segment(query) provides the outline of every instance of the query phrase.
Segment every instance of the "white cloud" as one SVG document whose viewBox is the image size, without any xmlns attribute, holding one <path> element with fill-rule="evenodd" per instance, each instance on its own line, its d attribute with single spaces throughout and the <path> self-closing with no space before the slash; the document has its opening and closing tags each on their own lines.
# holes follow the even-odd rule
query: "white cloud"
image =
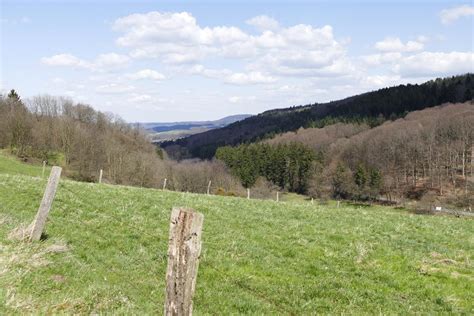
<svg viewBox="0 0 474 316">
<path fill-rule="evenodd" d="M 229 97 L 228 101 L 232 103 L 238 103 L 241 99 L 241 97 L 235 96 L 231 96 L 233 97 Z"/>
<path fill-rule="evenodd" d="M 144 69 L 135 73 L 126 75 L 126 77 L 132 80 L 150 79 L 151 80 L 164 80 L 166 77 L 162 74 L 154 70 L 148 69 Z"/>
<path fill-rule="evenodd" d="M 95 60 L 94 65 L 94 67 L 99 69 L 110 68 L 115 68 L 119 67 L 119 68 L 123 67 L 127 65 L 130 59 L 128 56 L 115 53 L 109 53 L 105 54 L 102 54 L 98 56 Z"/>
<path fill-rule="evenodd" d="M 262 74 L 264 73 L 258 72 L 252 72 L 248 73 L 235 73 L 231 75 L 226 77 L 224 81 L 227 83 L 239 85 L 256 84 L 261 84 L 272 83 L 276 81 L 277 79 L 273 77 Z"/>
<path fill-rule="evenodd" d="M 404 44 L 399 38 L 388 37 L 381 41 L 380 41 L 375 44 L 375 48 L 380 51 L 385 52 L 411 52 L 423 50 L 424 46 L 423 42 L 417 41 L 409 41 Z"/>
<path fill-rule="evenodd" d="M 395 71 L 405 77 L 414 77 L 435 76 L 460 74 L 468 72 L 474 72 L 474 53 L 470 52 L 452 52 L 448 53 L 436 52 L 424 52 L 403 58 L 400 61 L 394 68 Z"/>
<path fill-rule="evenodd" d="M 221 79 L 231 75 L 232 73 L 233 72 L 227 69 L 211 69 L 207 68 L 200 64 L 191 67 L 188 71 L 190 74 L 195 75 L 201 75 L 205 77 L 216 79 Z"/>
<path fill-rule="evenodd" d="M 60 54 L 54 55 L 50 57 L 45 57 L 41 59 L 41 62 L 46 65 L 53 66 L 63 66 L 79 68 L 86 68 L 91 69 L 93 65 L 73 55 L 65 53 L 62 54 Z"/>
<path fill-rule="evenodd" d="M 255 27 L 259 30 L 275 30 L 279 28 L 279 22 L 274 19 L 265 15 L 260 15 L 255 17 L 254 17 L 246 21 L 246 23 Z"/>
<path fill-rule="evenodd" d="M 267 16 L 258 16 L 247 21 L 250 25 L 258 26 L 263 31 L 256 35 L 249 34 L 234 26 L 226 26 L 206 27 L 200 26 L 191 14 L 186 12 L 173 13 L 150 12 L 143 14 L 134 14 L 117 19 L 113 26 L 114 30 L 121 33 L 117 40 L 117 44 L 131 49 L 130 56 L 134 58 L 158 58 L 162 63 L 175 65 L 192 64 L 191 68 L 207 59 L 219 57 L 242 60 L 250 71 L 277 75 L 298 76 L 302 71 L 306 76 L 333 75 L 339 75 L 345 72 L 340 66 L 344 64 L 347 71 L 351 69 L 349 59 L 345 58 L 347 41 L 338 42 L 334 37 L 332 27 L 328 25 L 318 28 L 311 25 L 301 24 L 285 28 L 279 26 L 277 21 Z M 225 75 L 194 69 L 194 73 L 209 77 L 218 77 L 225 78 L 227 82 L 243 81 L 238 73 L 229 78 Z M 246 82 L 268 81 L 263 78 L 252 80 Z"/>
<path fill-rule="evenodd" d="M 466 17 L 474 15 L 474 6 L 470 5 L 463 5 L 461 6 L 453 7 L 449 9 L 442 10 L 440 13 L 441 22 L 446 25 L 452 23 L 462 17 Z"/>
<path fill-rule="evenodd" d="M 63 53 L 49 57 L 45 57 L 41 58 L 41 63 L 50 66 L 56 66 L 67 67 L 80 68 L 87 69 L 95 71 L 104 71 L 126 67 L 130 59 L 128 56 L 114 53 L 101 54 L 92 62 L 81 59 L 71 54 L 67 53 Z"/>
<path fill-rule="evenodd" d="M 365 86 L 373 88 L 381 88 L 391 86 L 396 84 L 400 82 L 401 78 L 399 75 L 375 75 L 371 76 L 366 76 L 362 78 L 362 85 Z"/>
<path fill-rule="evenodd" d="M 97 93 L 106 94 L 120 94 L 132 91 L 136 88 L 135 87 L 130 85 L 124 85 L 116 83 L 107 83 L 109 84 L 104 84 L 97 87 L 96 90 Z"/>
<path fill-rule="evenodd" d="M 234 103 L 251 102 L 256 100 L 256 97 L 254 96 L 232 96 L 228 98 L 228 100 L 230 103 Z"/>
</svg>

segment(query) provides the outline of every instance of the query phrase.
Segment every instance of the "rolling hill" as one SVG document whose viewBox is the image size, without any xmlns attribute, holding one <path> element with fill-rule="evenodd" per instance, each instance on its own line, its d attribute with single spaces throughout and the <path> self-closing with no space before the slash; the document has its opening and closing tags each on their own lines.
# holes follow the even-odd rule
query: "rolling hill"
<svg viewBox="0 0 474 316">
<path fill-rule="evenodd" d="M 401 85 L 370 92 L 333 102 L 292 107 L 284 109 L 271 110 L 234 123 L 222 128 L 211 130 L 174 141 L 164 142 L 162 145 L 172 157 L 178 158 L 189 157 L 212 158 L 217 148 L 221 146 L 252 142 L 277 134 L 313 125 L 323 126 L 327 123 L 332 123 L 336 121 L 348 121 L 367 120 L 373 124 L 378 124 L 384 120 L 401 117 L 409 112 L 435 106 L 448 102 L 456 103 L 471 100 L 474 90 L 474 74 L 468 74 L 429 81 L 419 85 Z"/>
<path fill-rule="evenodd" d="M 194 121 L 172 122 L 161 122 L 139 123 L 137 124 L 150 133 L 153 142 L 157 143 L 165 141 L 173 140 L 218 128 L 221 128 L 233 123 L 243 120 L 251 116 L 248 114 L 241 114 L 239 115 L 234 115 L 225 117 L 218 120 L 210 121 Z"/>
</svg>

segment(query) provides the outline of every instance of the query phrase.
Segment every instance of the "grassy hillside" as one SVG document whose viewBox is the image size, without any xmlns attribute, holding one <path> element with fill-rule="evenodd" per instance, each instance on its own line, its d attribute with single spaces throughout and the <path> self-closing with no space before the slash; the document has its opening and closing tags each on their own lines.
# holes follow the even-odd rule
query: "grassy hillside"
<svg viewBox="0 0 474 316">
<path fill-rule="evenodd" d="M 15 157 L 10 155 L 4 151 L 0 150 L 0 173 L 13 174 L 26 175 L 36 177 L 42 177 L 42 166 L 35 165 L 31 164 L 26 164 L 21 162 Z M 51 167 L 46 167 L 46 171 L 45 174 L 48 175 L 50 171 Z"/>
<path fill-rule="evenodd" d="M 30 244 L 8 239 L 8 235 L 14 228 L 31 221 L 38 207 L 46 180 L 24 175 L 12 175 L 5 159 L 1 159 L 0 190 L 0 314 L 22 313 L 123 313 L 146 314 L 161 313 L 163 308 L 169 220 L 172 206 L 188 206 L 204 213 L 203 251 L 198 276 L 195 303 L 195 314 L 302 314 L 325 313 L 344 314 L 378 313 L 391 314 L 436 313 L 474 313 L 474 221 L 463 218 L 413 215 L 403 211 L 380 207 L 363 208 L 346 204 L 341 207 L 312 205 L 306 202 L 282 203 L 235 198 L 164 192 L 156 190 L 62 181 L 46 229 L 47 238 L 41 242 Z"/>
</svg>

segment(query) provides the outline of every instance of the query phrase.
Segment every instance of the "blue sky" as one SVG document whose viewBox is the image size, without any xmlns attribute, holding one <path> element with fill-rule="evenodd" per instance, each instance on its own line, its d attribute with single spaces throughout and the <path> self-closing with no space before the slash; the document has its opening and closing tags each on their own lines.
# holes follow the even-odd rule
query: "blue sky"
<svg viewBox="0 0 474 316">
<path fill-rule="evenodd" d="M 230 114 L 258 113 L 268 109 L 333 100 L 359 93 L 402 83 L 419 83 L 433 78 L 474 71 L 473 36 L 473 2 L 437 1 L 177 1 L 2 1 L 0 16 L 1 55 L 0 60 L 0 89 L 4 92 L 14 87 L 24 99 L 40 94 L 66 96 L 77 102 L 88 103 L 98 110 L 117 113 L 128 121 L 167 121 L 216 119 Z"/>
</svg>

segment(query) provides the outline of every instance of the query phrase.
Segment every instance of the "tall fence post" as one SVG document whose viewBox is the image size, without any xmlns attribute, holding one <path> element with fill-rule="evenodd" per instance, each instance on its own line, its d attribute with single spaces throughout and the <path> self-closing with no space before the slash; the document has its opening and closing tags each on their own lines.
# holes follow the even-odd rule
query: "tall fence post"
<svg viewBox="0 0 474 316">
<path fill-rule="evenodd" d="M 168 316 L 184 315 L 182 316 L 192 315 L 193 304 L 192 301 L 195 289 L 199 260 L 201 249 L 201 235 L 204 216 L 191 209 L 179 208 L 173 208 L 170 221 L 169 247 L 168 252 L 168 263 L 166 277 L 166 293 L 164 314 Z"/>
<path fill-rule="evenodd" d="M 103 171 L 104 170 L 100 169 L 99 178 L 99 183 L 102 183 Z"/>
<path fill-rule="evenodd" d="M 207 195 L 211 195 L 210 194 L 211 182 L 212 184 L 211 180 L 210 180 L 207 187 Z"/>
<path fill-rule="evenodd" d="M 42 172 L 42 177 L 43 179 L 45 175 L 46 165 L 46 161 L 43 161 Z"/>
<path fill-rule="evenodd" d="M 279 191 L 277 191 L 276 194 L 276 201 L 279 202 Z"/>
<path fill-rule="evenodd" d="M 247 188 L 247 199 L 250 199 L 250 190 L 251 189 Z"/>
<path fill-rule="evenodd" d="M 314 205 L 314 198 L 311 198 L 311 204 Z"/>
<path fill-rule="evenodd" d="M 166 177 L 164 180 L 163 186 L 163 190 L 165 190 L 166 189 L 167 179 Z"/>
<path fill-rule="evenodd" d="M 59 182 L 62 169 L 59 167 L 54 166 L 51 170 L 51 173 L 39 208 L 36 216 L 33 222 L 30 237 L 30 241 L 35 241 L 40 239 L 43 232 L 47 217 L 52 205 L 56 192 Z"/>
</svg>

